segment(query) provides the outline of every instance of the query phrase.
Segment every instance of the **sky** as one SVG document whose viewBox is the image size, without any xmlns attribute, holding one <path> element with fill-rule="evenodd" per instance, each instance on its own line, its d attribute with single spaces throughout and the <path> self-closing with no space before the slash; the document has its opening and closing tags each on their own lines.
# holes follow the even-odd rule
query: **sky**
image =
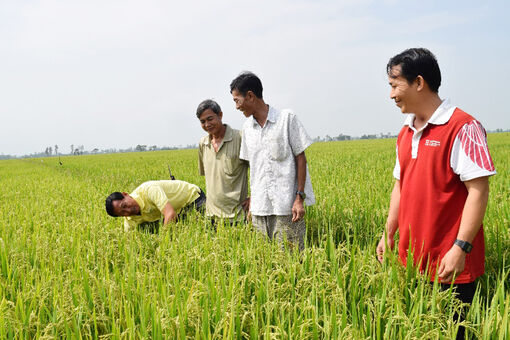
<svg viewBox="0 0 510 340">
<path fill-rule="evenodd" d="M 228 85 L 241 71 L 248 70 L 258 75 L 263 82 L 265 102 L 275 107 L 293 109 L 311 137 L 389 133 L 396 134 L 400 129 L 405 117 L 390 99 L 386 65 L 390 57 L 410 47 L 427 47 L 437 56 L 443 79 L 439 94 L 475 117 L 489 130 L 510 129 L 510 117 L 505 99 L 510 97 L 506 80 L 510 79 L 510 25 L 506 15 L 510 12 L 509 1 L 321 0 L 254 1 L 70 0 L 0 0 L 0 154 L 21 155 L 44 151 L 48 146 L 59 145 L 59 153 L 69 153 L 72 146 L 84 145 L 85 150 L 133 147 L 137 145 L 180 146 L 196 144 L 204 133 L 195 114 L 198 103 L 210 97 L 220 103 L 224 116 L 223 121 L 238 129 L 246 118 L 235 108 Z"/>
</svg>

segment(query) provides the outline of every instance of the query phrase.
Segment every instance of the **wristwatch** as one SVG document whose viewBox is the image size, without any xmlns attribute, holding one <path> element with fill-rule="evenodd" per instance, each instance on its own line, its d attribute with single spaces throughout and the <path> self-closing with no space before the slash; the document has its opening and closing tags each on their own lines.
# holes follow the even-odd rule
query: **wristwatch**
<svg viewBox="0 0 510 340">
<path fill-rule="evenodd" d="M 301 197 L 303 200 L 306 199 L 306 195 L 305 192 L 301 191 L 296 191 L 296 194 L 301 196 Z"/>
<path fill-rule="evenodd" d="M 473 247 L 469 242 L 457 239 L 456 239 L 454 243 L 454 244 L 458 246 L 466 253 L 470 253 Z"/>
</svg>

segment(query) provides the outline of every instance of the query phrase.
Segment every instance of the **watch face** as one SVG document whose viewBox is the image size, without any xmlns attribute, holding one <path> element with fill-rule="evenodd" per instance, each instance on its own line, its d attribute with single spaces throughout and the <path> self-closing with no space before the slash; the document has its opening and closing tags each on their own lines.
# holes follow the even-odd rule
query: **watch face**
<svg viewBox="0 0 510 340">
<path fill-rule="evenodd" d="M 472 245 L 468 242 L 460 240 L 456 240 L 455 243 L 457 245 L 465 252 L 468 253 L 472 250 Z"/>
</svg>

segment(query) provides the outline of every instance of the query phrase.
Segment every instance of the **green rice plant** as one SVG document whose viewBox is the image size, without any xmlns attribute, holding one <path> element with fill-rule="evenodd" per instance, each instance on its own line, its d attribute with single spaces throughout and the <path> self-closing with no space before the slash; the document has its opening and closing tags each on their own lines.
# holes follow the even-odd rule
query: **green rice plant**
<svg viewBox="0 0 510 340">
<path fill-rule="evenodd" d="M 197 175 L 197 150 L 182 150 L 104 155 L 61 157 L 63 166 L 54 158 L 0 161 L 0 339 L 62 338 L 77 339 L 259 339 L 452 339 L 460 327 L 453 319 L 453 312 L 462 308 L 449 291 L 442 291 L 410 266 L 402 268 L 395 253 L 387 253 L 382 265 L 375 259 L 375 248 L 383 229 L 393 183 L 392 174 L 395 139 L 320 143 L 312 145 L 306 153 L 318 203 L 306 209 L 307 245 L 302 253 L 285 250 L 253 231 L 250 225 L 231 227 L 220 225 L 214 233 L 207 218 L 192 213 L 184 220 L 153 233 L 142 231 L 123 233 L 121 220 L 108 217 L 104 211 L 104 198 L 113 191 L 130 191 L 143 181 L 168 178 L 166 164 L 170 164 L 176 177 L 205 187 L 204 178 Z M 490 198 L 484 223 L 486 242 L 486 273 L 479 280 L 479 289 L 463 323 L 469 334 L 482 339 L 510 339 L 509 312 L 510 196 L 509 155 L 510 133 L 489 134 L 489 143 L 498 174 L 490 180 Z"/>
</svg>

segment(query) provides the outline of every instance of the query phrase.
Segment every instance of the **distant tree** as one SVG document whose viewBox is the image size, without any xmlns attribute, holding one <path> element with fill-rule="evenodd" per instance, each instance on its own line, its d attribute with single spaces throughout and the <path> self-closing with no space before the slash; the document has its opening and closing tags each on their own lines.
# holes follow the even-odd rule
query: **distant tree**
<svg viewBox="0 0 510 340">
<path fill-rule="evenodd" d="M 150 149 L 148 150 L 153 151 L 157 150 L 157 145 L 153 145 L 148 148 Z"/>
<path fill-rule="evenodd" d="M 51 146 L 49 147 L 48 148 L 48 154 L 51 156 L 53 152 L 53 150 Z"/>
<path fill-rule="evenodd" d="M 84 146 L 82 145 L 78 146 L 74 149 L 74 155 L 82 155 L 84 151 Z"/>
<path fill-rule="evenodd" d="M 96 154 L 97 152 L 98 154 L 99 150 L 98 148 L 94 148 L 92 151 L 92 153 Z"/>
<path fill-rule="evenodd" d="M 74 146 L 72 143 L 70 146 L 71 150 L 71 154 L 75 153 L 74 152 Z"/>
<path fill-rule="evenodd" d="M 56 155 L 58 155 L 58 145 L 56 145 L 54 146 L 55 154 Z"/>
<path fill-rule="evenodd" d="M 147 145 L 137 145 L 135 148 L 136 151 L 146 151 L 147 147 Z"/>
<path fill-rule="evenodd" d="M 336 137 L 335 136 L 335 140 L 339 141 L 350 140 L 351 138 L 351 136 L 345 135 L 341 133 Z"/>
</svg>

